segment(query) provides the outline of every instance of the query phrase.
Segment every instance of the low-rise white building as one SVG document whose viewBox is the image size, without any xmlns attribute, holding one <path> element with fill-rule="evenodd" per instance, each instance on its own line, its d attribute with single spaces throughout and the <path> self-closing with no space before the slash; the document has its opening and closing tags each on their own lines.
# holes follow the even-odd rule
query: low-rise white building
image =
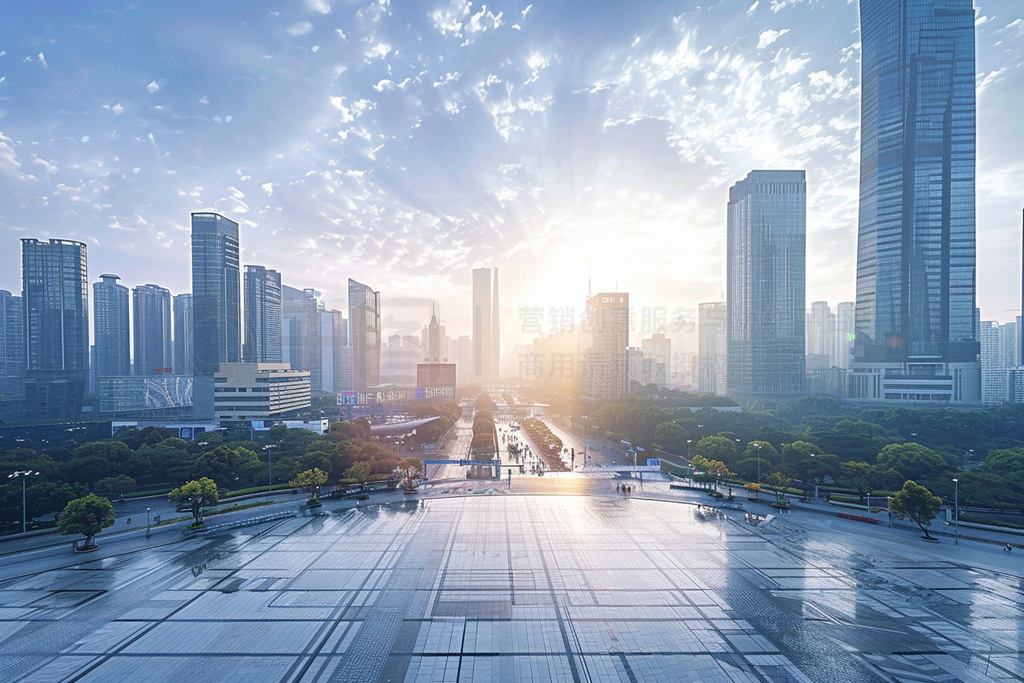
<svg viewBox="0 0 1024 683">
<path fill-rule="evenodd" d="M 246 421 L 278 418 L 290 415 L 297 411 L 311 406 L 311 372 L 294 370 L 287 363 L 222 363 L 214 378 L 214 400 L 215 414 L 218 421 Z"/>
</svg>

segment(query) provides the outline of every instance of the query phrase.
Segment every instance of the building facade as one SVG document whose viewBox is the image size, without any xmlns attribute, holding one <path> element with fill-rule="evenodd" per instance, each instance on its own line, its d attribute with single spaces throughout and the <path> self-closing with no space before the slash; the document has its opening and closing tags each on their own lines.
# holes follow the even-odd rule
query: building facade
<svg viewBox="0 0 1024 683">
<path fill-rule="evenodd" d="M 492 313 L 495 295 L 491 286 L 491 268 L 477 268 L 472 271 L 472 339 L 473 347 L 472 358 L 473 366 L 472 377 L 475 382 L 486 382 L 494 379 L 493 367 L 494 363 L 494 319 Z"/>
<path fill-rule="evenodd" d="M 134 375 L 147 376 L 173 373 L 173 361 L 171 296 L 169 290 L 151 283 L 133 288 Z"/>
<path fill-rule="evenodd" d="M 99 282 L 93 284 L 93 290 L 95 361 L 93 372 L 96 377 L 129 375 L 131 371 L 131 363 L 129 303 L 129 289 L 118 283 L 119 276 L 111 274 L 102 274 Z"/>
<path fill-rule="evenodd" d="M 118 376 L 100 377 L 98 381 L 99 409 L 103 419 L 121 420 L 126 419 L 160 419 L 171 420 L 191 418 L 193 410 L 192 390 L 193 386 L 193 376 L 166 374 L 153 376 Z"/>
<path fill-rule="evenodd" d="M 597 401 L 614 400 L 624 397 L 629 389 L 628 345 L 629 339 L 629 293 L 600 293 L 588 298 L 585 321 L 581 325 L 579 358 L 580 364 L 580 395 L 583 400 Z"/>
<path fill-rule="evenodd" d="M 195 377 L 193 391 L 196 419 L 211 419 L 214 415 L 213 388 L 213 376 L 219 369 L 221 363 L 238 363 L 241 359 L 239 236 L 238 223 L 216 213 L 192 213 L 192 257 L 193 369 Z"/>
<path fill-rule="evenodd" d="M 0 401 L 16 398 L 23 396 L 25 388 L 25 356 L 22 297 L 13 295 L 8 291 L 0 290 Z"/>
<path fill-rule="evenodd" d="M 698 311 L 698 390 L 703 393 L 725 395 L 727 391 L 727 308 L 726 302 L 699 303 Z"/>
<path fill-rule="evenodd" d="M 380 292 L 374 290 L 370 287 L 349 278 L 348 283 L 348 300 L 349 338 L 352 349 L 353 367 L 353 383 L 355 391 L 363 391 L 380 385 L 381 351 L 381 325 Z"/>
<path fill-rule="evenodd" d="M 729 190 L 727 256 L 727 385 L 729 396 L 743 397 L 802 395 L 805 390 L 805 351 L 806 183 L 804 170 L 753 171 Z"/>
<path fill-rule="evenodd" d="M 173 363 L 175 374 L 184 375 L 193 375 L 193 356 L 192 333 L 193 326 L 192 305 L 192 297 L 190 293 L 174 296 L 172 300 L 173 314 Z"/>
<path fill-rule="evenodd" d="M 862 52 L 862 106 L 855 357 L 848 383 L 851 399 L 976 403 L 981 399 L 978 333 L 975 316 L 975 161 L 976 157 L 975 14 L 972 0 L 862 0 L 860 4 Z"/>
<path fill-rule="evenodd" d="M 281 275 L 277 271 L 256 265 L 246 265 L 244 275 L 244 333 L 243 360 L 248 363 L 282 363 L 282 288 Z"/>
<path fill-rule="evenodd" d="M 80 418 L 89 368 L 89 321 L 87 259 L 87 249 L 85 243 L 51 238 L 48 242 L 22 238 L 23 311 L 26 354 L 26 373 L 25 392 L 34 418 L 71 420 Z"/>
<path fill-rule="evenodd" d="M 215 412 L 218 422 L 241 422 L 286 417 L 311 406 L 310 372 L 294 370 L 285 364 L 224 363 L 215 376 Z"/>
<path fill-rule="evenodd" d="M 672 358 L 671 339 L 662 333 L 654 333 L 650 338 L 641 340 L 641 350 L 645 358 L 650 358 L 653 364 L 648 381 L 660 387 L 668 387 L 671 374 L 671 362 Z"/>
</svg>

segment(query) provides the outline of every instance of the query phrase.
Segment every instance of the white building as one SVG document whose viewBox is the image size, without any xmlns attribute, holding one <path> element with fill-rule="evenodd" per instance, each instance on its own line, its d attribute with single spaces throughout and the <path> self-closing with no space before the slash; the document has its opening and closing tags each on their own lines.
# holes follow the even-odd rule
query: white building
<svg viewBox="0 0 1024 683">
<path fill-rule="evenodd" d="M 282 417 L 311 406 L 310 371 L 293 370 L 287 363 L 222 363 L 219 370 L 214 376 L 214 402 L 215 414 L 218 421 L 239 421 L 262 420 Z"/>
</svg>

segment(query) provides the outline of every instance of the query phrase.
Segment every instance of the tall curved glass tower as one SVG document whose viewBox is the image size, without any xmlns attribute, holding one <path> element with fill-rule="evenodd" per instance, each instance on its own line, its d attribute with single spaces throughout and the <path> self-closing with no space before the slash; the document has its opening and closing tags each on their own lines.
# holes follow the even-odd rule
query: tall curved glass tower
<svg viewBox="0 0 1024 683">
<path fill-rule="evenodd" d="M 969 402 L 980 400 L 980 373 L 975 315 L 975 185 L 976 125 L 974 11 L 972 0 L 861 0 L 862 68 L 862 114 L 857 276 L 855 362 L 849 379 L 852 398 L 922 401 Z"/>
</svg>

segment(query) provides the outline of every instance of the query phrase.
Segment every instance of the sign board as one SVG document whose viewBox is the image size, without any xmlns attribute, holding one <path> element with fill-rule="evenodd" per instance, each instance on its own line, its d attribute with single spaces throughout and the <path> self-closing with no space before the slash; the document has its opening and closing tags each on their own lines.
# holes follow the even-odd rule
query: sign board
<svg viewBox="0 0 1024 683">
<path fill-rule="evenodd" d="M 661 459 L 654 459 L 648 458 L 646 462 L 647 462 L 647 466 L 652 467 L 659 467 L 660 469 L 661 463 Z"/>
<path fill-rule="evenodd" d="M 337 404 L 344 406 L 355 406 L 370 405 L 428 399 L 453 398 L 455 394 L 455 386 L 433 386 L 429 387 L 390 388 L 377 391 L 357 392 L 342 392 L 337 395 Z"/>
</svg>

